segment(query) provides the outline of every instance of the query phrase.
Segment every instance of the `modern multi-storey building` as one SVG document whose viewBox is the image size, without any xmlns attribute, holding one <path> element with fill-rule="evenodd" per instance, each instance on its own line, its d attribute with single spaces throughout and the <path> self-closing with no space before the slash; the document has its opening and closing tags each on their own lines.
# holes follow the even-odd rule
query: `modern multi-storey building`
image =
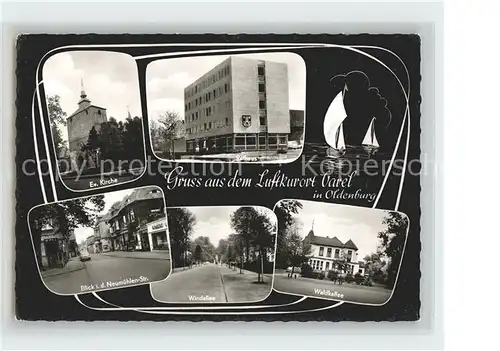
<svg viewBox="0 0 500 351">
<path fill-rule="evenodd" d="M 186 149 L 188 153 L 204 152 L 209 153 L 247 151 L 252 150 L 278 150 L 287 148 L 290 125 L 288 74 L 287 64 L 232 56 L 222 62 L 184 89 Z"/>
<path fill-rule="evenodd" d="M 358 262 L 358 248 L 350 238 L 347 242 L 343 243 L 336 237 L 331 238 L 327 236 L 327 237 L 316 236 L 312 228 L 304 240 L 311 245 L 311 256 L 309 260 L 309 265 L 316 271 L 325 271 L 334 270 L 341 271 L 341 273 L 359 274 L 364 275 L 364 271 L 365 267 L 364 262 Z M 347 266 L 347 269 L 343 268 Z"/>
</svg>

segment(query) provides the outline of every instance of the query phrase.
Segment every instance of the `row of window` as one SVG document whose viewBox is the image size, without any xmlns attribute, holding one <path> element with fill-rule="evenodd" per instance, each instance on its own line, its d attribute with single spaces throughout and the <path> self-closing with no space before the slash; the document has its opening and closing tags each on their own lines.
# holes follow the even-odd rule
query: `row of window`
<svg viewBox="0 0 500 351">
<path fill-rule="evenodd" d="M 340 257 L 340 249 L 335 249 L 334 257 L 335 259 L 339 259 Z M 352 258 L 352 250 L 348 250 L 347 253 L 347 261 L 350 262 Z M 327 248 L 326 257 L 332 257 L 332 248 L 328 247 L 330 248 Z M 318 256 L 324 256 L 324 247 L 320 247 L 319 250 Z"/>
<path fill-rule="evenodd" d="M 211 75 L 211 76 L 207 77 L 204 81 L 198 84 L 186 92 L 186 97 L 189 98 L 200 92 L 201 90 L 205 89 L 219 80 L 229 75 L 230 74 L 230 70 L 229 65 L 227 65 Z"/>
<path fill-rule="evenodd" d="M 216 106 L 215 104 L 212 106 L 205 107 L 191 113 L 186 114 L 186 122 L 189 123 L 197 120 L 200 118 L 212 116 L 216 113 Z M 225 101 L 223 107 L 221 102 L 217 103 L 217 109 L 219 112 L 230 109 L 232 103 L 228 100 L 229 101 Z"/>
<path fill-rule="evenodd" d="M 200 132 L 208 131 L 212 129 L 223 128 L 230 125 L 230 119 L 226 117 L 225 121 L 219 120 L 220 121 L 206 122 L 204 124 L 198 125 L 188 128 L 186 128 L 186 133 L 189 134 L 194 134 Z"/>
<path fill-rule="evenodd" d="M 191 101 L 186 104 L 185 105 L 185 111 L 187 111 L 197 107 L 215 99 L 222 96 L 230 91 L 230 87 L 229 83 L 225 83 L 225 84 L 220 86 L 217 88 L 206 93 L 202 96 L 197 97 L 194 101 Z"/>
<path fill-rule="evenodd" d="M 128 217 L 126 212 L 120 217 L 116 218 L 111 224 L 110 229 L 110 233 L 112 233 L 115 231 L 126 228 L 127 224 L 131 222 L 135 221 L 135 216 L 134 212 L 132 208 L 130 208 L 128 212 Z"/>
<path fill-rule="evenodd" d="M 313 270 L 321 270 L 328 271 L 328 270 L 337 268 L 333 262 L 330 267 L 330 262 L 326 262 L 318 260 L 310 260 L 309 264 L 310 264 Z M 354 266 L 350 264 L 347 268 L 347 272 L 345 273 L 350 273 L 352 274 L 354 270 Z M 357 272 L 361 274 L 363 272 L 361 268 L 359 268 Z"/>
<path fill-rule="evenodd" d="M 235 134 L 235 145 L 256 145 L 257 139 L 255 134 Z M 287 137 L 282 135 L 273 134 L 269 134 L 267 140 L 267 145 L 287 145 Z M 259 135 L 258 139 L 259 145 L 266 145 L 266 135 Z"/>
</svg>

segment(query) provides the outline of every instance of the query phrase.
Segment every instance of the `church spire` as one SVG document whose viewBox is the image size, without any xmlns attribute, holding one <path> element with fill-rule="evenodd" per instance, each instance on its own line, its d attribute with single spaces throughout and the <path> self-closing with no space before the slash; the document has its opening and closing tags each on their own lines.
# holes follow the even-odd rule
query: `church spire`
<svg viewBox="0 0 500 351">
<path fill-rule="evenodd" d="M 80 100 L 78 103 L 78 104 L 82 109 L 82 107 L 90 105 L 90 100 L 89 100 L 85 91 L 83 82 L 83 78 L 81 78 L 81 89 Z"/>
<path fill-rule="evenodd" d="M 129 107 L 129 105 L 127 105 L 127 110 L 128 118 L 132 118 Z"/>
<path fill-rule="evenodd" d="M 86 93 L 85 92 L 83 81 L 83 76 L 81 79 L 81 93 L 80 97 L 83 99 L 87 97 Z"/>
</svg>

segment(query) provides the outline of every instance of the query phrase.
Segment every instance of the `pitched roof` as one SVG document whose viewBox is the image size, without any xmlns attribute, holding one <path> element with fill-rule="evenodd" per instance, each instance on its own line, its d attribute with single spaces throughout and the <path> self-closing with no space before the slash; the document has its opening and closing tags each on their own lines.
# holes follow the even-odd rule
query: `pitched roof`
<svg viewBox="0 0 500 351">
<path fill-rule="evenodd" d="M 341 248 L 345 245 L 336 237 L 331 238 L 327 237 L 315 236 L 313 230 L 311 230 L 306 237 L 306 240 L 308 240 L 310 244 L 339 247 Z"/>
<path fill-rule="evenodd" d="M 109 220 L 117 214 L 124 208 L 129 205 L 137 201 L 149 200 L 154 199 L 163 198 L 162 192 L 158 191 L 154 192 L 154 190 L 159 190 L 155 187 L 147 187 L 143 188 L 132 190 L 132 193 L 126 196 L 120 201 L 115 202 L 111 207 L 108 213 L 105 215 L 107 219 L 105 220 Z"/>
<path fill-rule="evenodd" d="M 356 250 L 358 250 L 357 246 L 354 243 L 350 238 L 345 244 L 340 241 L 336 236 L 332 238 L 327 237 L 317 236 L 315 235 L 313 230 L 310 230 L 310 231 L 304 240 L 306 240 L 311 244 L 313 244 L 325 246 L 330 246 L 342 248 L 346 248 Z"/>
<path fill-rule="evenodd" d="M 350 238 L 344 245 L 344 247 L 349 249 L 358 250 L 357 246 L 354 243 Z"/>
<path fill-rule="evenodd" d="M 93 104 L 90 104 L 88 105 L 81 106 L 70 115 L 67 118 L 67 119 L 72 117 L 80 112 L 84 111 L 85 110 L 90 107 L 94 107 L 100 109 L 105 110 L 107 109 Z"/>
</svg>

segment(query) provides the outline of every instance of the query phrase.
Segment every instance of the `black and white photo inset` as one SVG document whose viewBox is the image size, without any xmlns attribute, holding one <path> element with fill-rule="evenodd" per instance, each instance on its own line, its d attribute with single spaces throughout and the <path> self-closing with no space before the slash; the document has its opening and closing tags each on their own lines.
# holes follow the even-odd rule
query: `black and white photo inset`
<svg viewBox="0 0 500 351">
<path fill-rule="evenodd" d="M 188 207 L 168 208 L 167 214 L 172 252 L 172 275 L 165 281 L 151 285 L 151 296 L 159 302 L 174 303 L 223 303 L 256 302 L 264 300 L 271 292 L 272 288 L 277 222 L 275 214 L 268 208 L 256 206 L 235 207 L 231 206 L 212 207 Z"/>
<path fill-rule="evenodd" d="M 388 302 L 392 295 L 399 272 L 407 238 L 409 223 L 407 216 L 399 212 L 360 207 L 300 200 L 281 200 L 275 207 L 275 212 L 278 218 L 278 238 L 273 289 L 283 293 L 370 305 L 382 305 Z"/>
<path fill-rule="evenodd" d="M 95 291 L 107 290 L 161 281 L 167 278 L 171 272 L 171 260 L 165 202 L 163 192 L 157 185 L 113 192 L 40 205 L 30 210 L 28 217 L 33 246 L 37 263 L 43 283 L 53 294 L 70 295 Z"/>
<path fill-rule="evenodd" d="M 98 51 L 68 51 L 52 55 L 43 66 L 43 81 L 54 148 L 58 165 L 58 171 L 63 184 L 71 190 L 76 191 L 107 187 L 131 181 L 139 177 L 145 171 L 145 160 L 144 137 L 137 69 L 135 61 L 131 56 L 121 53 Z"/>
<path fill-rule="evenodd" d="M 303 60 L 298 54 L 282 52 L 278 53 L 203 56 L 157 60 L 148 64 L 146 76 L 148 116 L 152 147 L 157 157 L 171 161 L 206 161 L 278 163 L 292 162 L 300 157 L 304 141 L 306 89 L 306 68 Z"/>
</svg>

